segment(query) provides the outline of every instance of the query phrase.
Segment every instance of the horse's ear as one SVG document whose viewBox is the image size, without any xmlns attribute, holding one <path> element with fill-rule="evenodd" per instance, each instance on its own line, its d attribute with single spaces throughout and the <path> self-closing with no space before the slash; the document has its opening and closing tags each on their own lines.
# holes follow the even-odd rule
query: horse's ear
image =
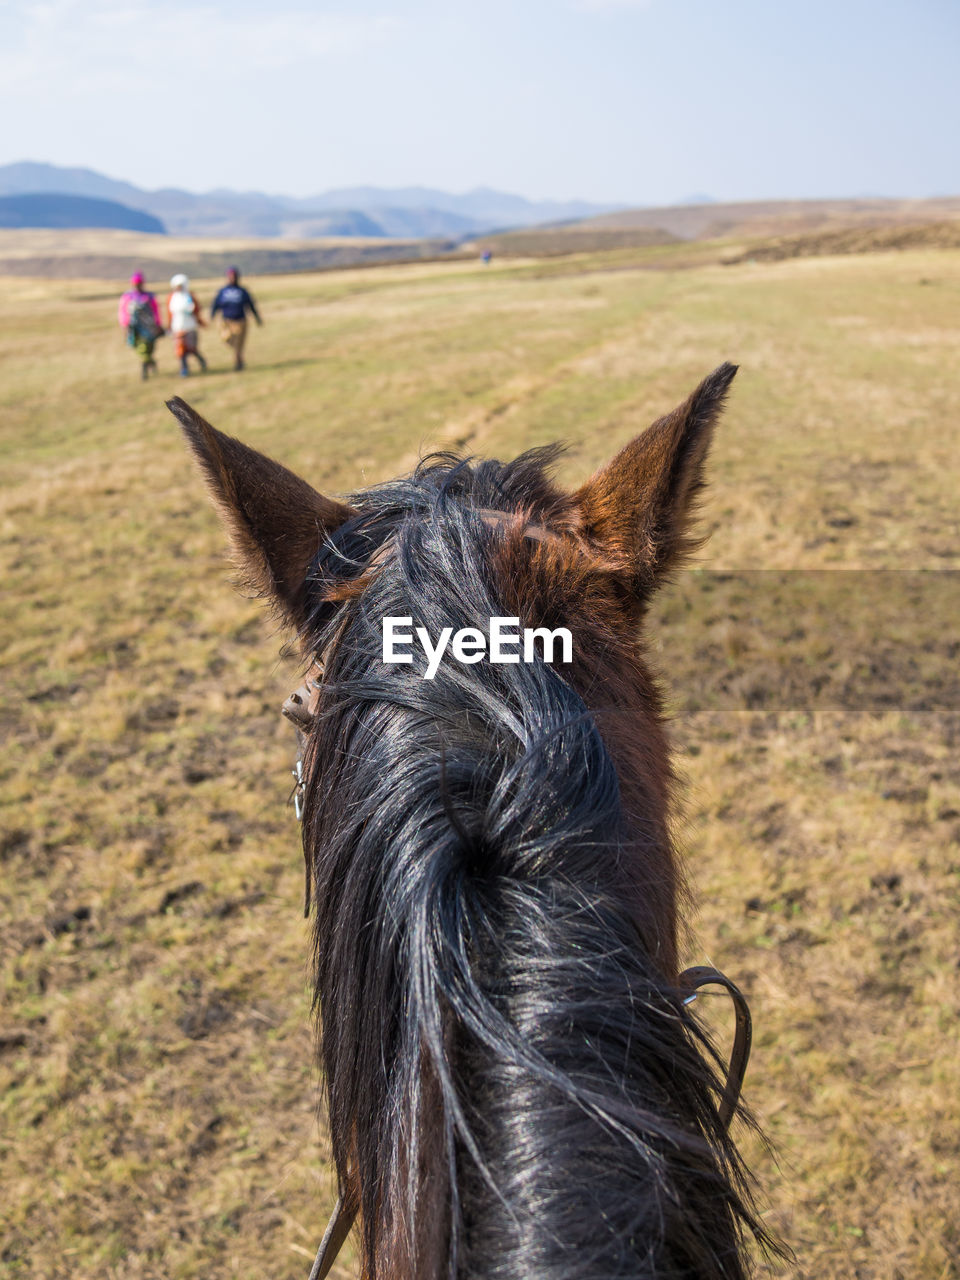
<svg viewBox="0 0 960 1280">
<path fill-rule="evenodd" d="M 698 493 L 704 486 L 703 467 L 714 427 L 737 367 L 727 362 L 707 377 L 684 403 L 640 434 L 585 484 L 575 495 L 584 532 L 628 572 L 638 595 L 645 595 L 667 571 L 700 543 L 690 532 Z"/>
<path fill-rule="evenodd" d="M 305 577 L 324 537 L 355 514 L 350 508 L 315 491 L 309 484 L 276 462 L 215 429 L 178 397 L 166 403 L 178 420 L 229 535 L 246 583 L 276 604 L 287 621 L 299 630 L 305 622 Z"/>
</svg>

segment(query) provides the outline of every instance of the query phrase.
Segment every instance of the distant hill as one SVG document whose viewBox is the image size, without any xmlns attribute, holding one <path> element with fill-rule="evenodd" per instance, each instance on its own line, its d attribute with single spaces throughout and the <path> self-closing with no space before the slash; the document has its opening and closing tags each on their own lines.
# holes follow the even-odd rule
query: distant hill
<svg viewBox="0 0 960 1280">
<path fill-rule="evenodd" d="M 212 236 L 311 237 L 332 235 L 398 237 L 463 237 L 493 230 L 530 226 L 549 221 L 586 218 L 612 208 L 583 202 L 530 201 L 522 197 L 482 187 L 460 195 L 421 187 L 394 189 L 363 187 L 327 191 L 303 198 L 219 189 L 200 194 L 172 188 L 148 191 L 84 168 L 66 168 L 27 160 L 0 167 L 0 195 L 62 193 L 117 202 L 160 218 L 171 234 Z"/>
<path fill-rule="evenodd" d="M 719 203 L 699 193 L 674 206 L 617 210 L 580 201 L 537 201 L 484 187 L 460 194 L 424 187 L 389 189 L 363 186 L 322 191 L 308 198 L 221 189 L 198 193 L 172 188 L 149 191 L 85 168 L 68 168 L 28 161 L 0 166 L 0 196 L 68 195 L 118 204 L 160 220 L 169 234 L 210 238 L 274 238 L 312 240 L 332 237 L 463 241 L 484 239 L 498 233 L 525 233 L 502 247 L 512 252 L 540 252 L 526 234 L 549 236 L 549 252 L 564 252 L 560 227 L 578 235 L 589 230 L 597 247 L 649 243 L 671 237 L 683 240 L 801 235 L 840 228 L 917 224 L 960 216 L 960 197 L 912 200 L 867 197 L 827 200 L 784 200 Z M 571 244 L 587 245 L 587 239 L 575 239 Z"/>
<path fill-rule="evenodd" d="M 49 192 L 69 194 L 116 201 L 132 207 L 140 207 L 136 201 L 143 193 L 132 184 L 108 178 L 92 170 L 80 168 L 66 168 L 49 164 L 26 161 L 0 166 L 0 195 Z"/>
<path fill-rule="evenodd" d="M 753 246 L 763 240 L 773 242 L 755 255 L 752 246 L 746 256 L 777 257 L 826 252 L 867 252 L 869 247 L 892 248 L 911 243 L 947 244 L 951 234 L 940 226 L 960 217 L 960 197 L 909 199 L 868 197 L 828 200 L 792 200 L 720 203 L 704 199 L 666 207 L 628 209 L 554 226 L 547 225 L 474 237 L 472 245 L 498 254 L 540 256 L 643 247 L 672 242 L 725 242 L 732 253 L 731 241 Z M 916 229 L 941 227 L 929 241 Z M 870 231 L 904 232 L 872 239 Z"/>
<path fill-rule="evenodd" d="M 671 244 L 678 240 L 677 236 L 656 227 L 642 227 L 622 229 L 612 228 L 594 229 L 589 221 L 570 225 L 565 224 L 530 228 L 477 237 L 475 244 L 477 249 L 487 249 L 499 256 L 555 257 L 570 254 Z"/>
<path fill-rule="evenodd" d="M 294 219 L 285 225 L 285 237 L 312 239 L 331 237 L 374 238 L 381 238 L 385 235 L 384 229 L 379 223 L 360 210 L 333 210 L 323 214 L 307 214 L 301 220 Z"/>
<path fill-rule="evenodd" d="M 821 230 L 851 227 L 874 227 L 939 221 L 960 215 L 960 196 L 924 199 L 863 198 L 820 200 L 784 200 L 745 202 L 686 204 L 670 207 L 629 209 L 593 217 L 576 224 L 580 230 L 625 232 L 656 228 L 686 241 L 726 237 L 799 235 Z"/>
<path fill-rule="evenodd" d="M 0 275 L 111 280 L 117 286 L 137 269 L 155 283 L 180 270 L 199 280 L 220 276 L 229 264 L 240 263 L 248 275 L 314 271 L 428 261 L 475 262 L 483 248 L 491 248 L 495 259 L 550 258 L 615 252 L 609 259 L 571 258 L 570 271 L 618 269 L 625 260 L 633 267 L 657 270 L 814 256 L 919 249 L 960 248 L 960 214 L 934 221 L 926 205 L 948 203 L 960 212 L 960 198 L 946 198 L 941 202 L 923 202 L 915 221 L 821 225 L 799 234 L 726 236 L 716 239 L 682 239 L 654 227 L 595 228 L 588 222 L 481 236 L 469 242 L 450 239 L 391 239 L 350 236 L 290 240 L 190 238 L 152 235 L 113 229 L 0 229 Z"/>
<path fill-rule="evenodd" d="M 474 222 L 455 214 L 428 208 L 409 209 L 401 208 L 385 208 L 369 213 L 355 209 L 332 209 L 328 212 L 305 211 L 301 214 L 291 214 L 284 222 L 284 238 L 312 239 L 334 236 L 420 239 L 436 237 L 453 239 L 476 234 Z"/>
<path fill-rule="evenodd" d="M 372 187 L 336 189 L 295 203 L 317 207 L 332 206 L 369 210 L 389 208 L 395 210 L 431 210 L 455 215 L 474 224 L 484 224 L 489 228 L 505 228 L 585 218 L 611 208 L 583 202 L 531 201 L 526 198 L 483 187 L 461 194 L 453 194 L 436 189 L 419 187 L 392 189 Z"/>
<path fill-rule="evenodd" d="M 161 221 L 152 215 L 111 200 L 52 192 L 0 196 L 0 228 L 108 228 L 165 235 L 166 229 Z"/>
</svg>

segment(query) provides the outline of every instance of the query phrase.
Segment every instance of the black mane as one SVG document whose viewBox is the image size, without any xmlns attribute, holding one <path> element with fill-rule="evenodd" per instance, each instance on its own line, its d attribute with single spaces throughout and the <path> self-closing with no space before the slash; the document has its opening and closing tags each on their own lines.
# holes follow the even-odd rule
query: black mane
<svg viewBox="0 0 960 1280">
<path fill-rule="evenodd" d="M 363 492 L 352 501 L 358 514 L 326 541 L 311 574 L 313 652 L 326 658 L 320 712 L 308 745 L 304 840 L 314 867 L 316 991 L 334 1157 L 341 1182 L 359 1181 L 367 1266 L 374 1277 L 378 1259 L 407 1255 L 408 1265 L 390 1276 L 562 1280 L 632 1277 L 742 1277 L 744 1229 L 766 1239 L 752 1214 L 741 1164 L 717 1117 L 721 1088 L 712 1051 L 626 909 L 625 827 L 618 773 L 591 713 L 563 671 L 543 663 L 461 665 L 445 657 L 434 680 L 422 680 L 423 660 L 388 667 L 381 658 L 383 616 L 411 616 L 434 636 L 444 627 L 487 626 L 490 616 L 506 614 L 490 555 L 506 536 L 479 514 L 486 507 L 548 520 L 560 500 L 543 470 L 554 454 L 537 450 L 508 465 L 432 457 L 410 478 Z M 643 832 L 655 859 L 661 828 Z M 361 592 L 344 587 L 367 570 Z"/>
</svg>

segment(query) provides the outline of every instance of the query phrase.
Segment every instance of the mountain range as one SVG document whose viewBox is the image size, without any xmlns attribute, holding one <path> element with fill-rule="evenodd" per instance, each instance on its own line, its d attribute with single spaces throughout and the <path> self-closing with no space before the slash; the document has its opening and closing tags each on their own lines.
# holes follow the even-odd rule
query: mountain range
<svg viewBox="0 0 960 1280">
<path fill-rule="evenodd" d="M 614 206 L 576 202 L 536 201 L 483 187 L 460 195 L 424 187 L 389 189 L 367 186 L 329 190 L 310 197 L 295 197 L 226 189 L 197 193 L 171 188 L 149 191 L 85 168 L 67 168 L 39 162 L 25 161 L 0 166 L 0 196 L 71 196 L 112 202 L 157 218 L 170 234 L 201 236 L 238 236 L 312 238 L 333 236 L 410 238 L 437 237 L 459 239 L 494 230 L 578 220 L 610 211 Z"/>
</svg>

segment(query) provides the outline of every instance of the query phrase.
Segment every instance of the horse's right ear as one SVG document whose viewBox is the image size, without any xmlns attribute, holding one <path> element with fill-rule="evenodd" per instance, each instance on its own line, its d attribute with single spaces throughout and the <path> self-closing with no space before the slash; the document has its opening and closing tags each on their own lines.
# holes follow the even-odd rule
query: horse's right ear
<svg viewBox="0 0 960 1280">
<path fill-rule="evenodd" d="M 215 429 L 178 397 L 166 403 L 179 422 L 228 533 L 246 583 L 277 606 L 286 621 L 299 630 L 305 624 L 305 581 L 307 572 L 325 537 L 355 514 L 350 507 L 317 493 L 310 485 L 278 463 Z"/>
<path fill-rule="evenodd" d="M 726 362 L 704 379 L 687 400 L 628 444 L 575 494 L 584 532 L 626 570 L 635 595 L 642 600 L 702 541 L 692 532 L 698 497 L 704 486 L 704 464 L 715 425 L 737 367 Z"/>
</svg>

